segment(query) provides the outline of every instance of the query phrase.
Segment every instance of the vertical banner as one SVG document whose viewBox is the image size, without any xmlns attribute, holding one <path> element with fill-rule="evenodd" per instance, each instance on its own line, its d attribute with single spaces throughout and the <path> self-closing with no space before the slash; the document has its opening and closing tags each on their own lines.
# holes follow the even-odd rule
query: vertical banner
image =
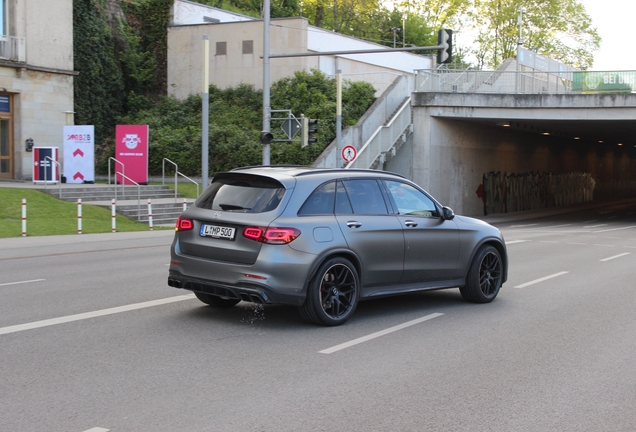
<svg viewBox="0 0 636 432">
<path fill-rule="evenodd" d="M 67 183 L 73 183 L 94 182 L 95 178 L 94 171 L 94 126 L 64 126 L 64 138 L 63 142 L 64 148 L 64 174 Z"/>
<path fill-rule="evenodd" d="M 33 182 L 52 183 L 57 183 L 59 175 L 58 165 L 50 160 L 58 161 L 58 147 L 33 147 Z"/>
<path fill-rule="evenodd" d="M 116 145 L 115 158 L 124 165 L 116 163 L 115 172 L 123 172 L 125 176 L 140 184 L 147 184 L 148 180 L 148 153 L 149 125 L 116 125 Z M 122 184 L 132 184 L 119 176 L 115 176 L 116 181 Z"/>
</svg>

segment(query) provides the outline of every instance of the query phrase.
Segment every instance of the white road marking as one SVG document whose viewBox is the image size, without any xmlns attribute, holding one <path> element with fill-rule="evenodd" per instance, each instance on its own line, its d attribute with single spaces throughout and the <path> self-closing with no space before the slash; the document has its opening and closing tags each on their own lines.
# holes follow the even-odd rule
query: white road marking
<svg viewBox="0 0 636 432">
<path fill-rule="evenodd" d="M 614 231 L 628 229 L 636 228 L 636 226 L 630 226 L 626 227 L 617 228 L 602 230 L 598 231 L 594 231 L 594 233 L 600 233 Z"/>
<path fill-rule="evenodd" d="M 110 430 L 111 429 L 107 429 L 99 427 L 95 427 L 85 431 L 83 432 L 109 432 Z"/>
<path fill-rule="evenodd" d="M 614 256 L 599 260 L 599 261 L 604 262 L 608 261 L 621 257 L 631 254 L 629 253 L 623 253 Z"/>
<path fill-rule="evenodd" d="M 0 286 L 5 286 L 21 284 L 36 282 L 44 281 L 47 279 L 36 279 L 34 280 L 19 281 L 15 282 L 5 283 L 0 284 Z"/>
<path fill-rule="evenodd" d="M 515 225 L 511 225 L 510 228 L 515 228 L 526 227 L 535 226 L 539 224 L 534 223 L 536 224 L 531 224 Z"/>
<path fill-rule="evenodd" d="M 569 242 L 566 244 L 575 245 L 586 245 L 586 243 L 579 243 L 573 242 Z"/>
<path fill-rule="evenodd" d="M 582 228 L 596 228 L 606 226 L 609 224 L 598 224 L 596 225 L 585 226 Z"/>
<path fill-rule="evenodd" d="M 417 319 L 368 335 L 330 348 L 319 351 L 319 353 L 326 354 L 330 354 L 374 339 L 386 335 L 423 322 L 443 315 L 443 313 L 433 313 Z"/>
<path fill-rule="evenodd" d="M 506 245 L 518 243 L 528 242 L 531 240 L 515 240 L 511 241 L 505 241 Z"/>
<path fill-rule="evenodd" d="M 568 271 L 565 271 L 557 273 L 545 277 L 528 282 L 514 287 L 515 288 L 524 288 L 528 286 L 532 285 L 563 275 L 569 273 Z"/>
<path fill-rule="evenodd" d="M 194 294 L 189 294 L 156 300 L 99 310 L 91 312 L 83 313 L 56 318 L 5 327 L 0 328 L 0 335 L 7 334 L 44 327 L 103 316 L 151 307 L 187 300 L 194 298 Z"/>
</svg>

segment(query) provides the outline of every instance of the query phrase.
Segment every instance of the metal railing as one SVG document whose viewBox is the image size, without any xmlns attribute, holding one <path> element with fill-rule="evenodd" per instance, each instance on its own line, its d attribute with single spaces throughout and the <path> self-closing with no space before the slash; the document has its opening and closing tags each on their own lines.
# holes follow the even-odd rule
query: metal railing
<svg viewBox="0 0 636 432">
<path fill-rule="evenodd" d="M 178 175 L 195 184 L 197 189 L 196 197 L 198 198 L 199 194 L 199 184 L 195 181 L 186 176 L 178 171 L 178 165 L 169 159 L 167 158 L 163 158 L 162 163 L 162 185 L 165 185 L 165 163 L 166 161 L 170 163 L 175 166 L 174 182 L 175 198 L 174 196 L 175 202 L 177 201 L 178 181 Z"/>
<path fill-rule="evenodd" d="M 129 181 L 137 186 L 138 209 L 137 220 L 140 221 L 141 219 L 141 213 L 140 208 L 141 210 L 140 199 L 140 184 L 139 184 L 130 178 L 124 175 L 123 172 L 115 172 L 115 176 L 119 174 L 122 178 L 122 195 L 125 196 L 125 184 L 124 179 Z M 117 186 L 115 183 L 115 201 L 117 201 Z"/>
<path fill-rule="evenodd" d="M 412 127 L 411 118 L 411 98 L 408 98 L 386 126 L 381 126 L 376 130 L 365 144 L 358 150 L 358 154 L 355 160 L 347 164 L 344 168 L 362 168 L 366 169 L 374 166 L 378 160 L 384 163 L 384 155 L 393 149 L 398 140 L 402 139 L 405 140 L 408 129 Z"/>
<path fill-rule="evenodd" d="M 26 43 L 24 37 L 0 36 L 0 58 L 21 62 L 26 62 Z"/>
<path fill-rule="evenodd" d="M 57 181 L 59 189 L 59 197 L 57 198 L 61 199 L 62 198 L 61 185 L 61 166 L 59 162 L 48 156 L 45 156 L 44 160 L 49 160 L 57 165 L 58 169 L 58 177 L 56 181 Z M 45 164 L 45 177 L 44 186 L 47 190 L 48 168 L 50 165 L 52 168 L 52 164 L 49 165 Z M 51 178 L 53 177 L 52 175 Z"/>
<path fill-rule="evenodd" d="M 121 173 L 123 174 L 125 171 L 125 166 L 123 162 L 119 161 L 113 157 L 109 157 L 108 162 L 108 183 L 110 186 L 111 182 L 111 160 L 121 165 L 122 169 Z M 116 172 L 114 178 L 115 190 L 115 194 L 117 189 L 116 187 L 117 181 L 116 177 L 117 173 Z"/>
<path fill-rule="evenodd" d="M 523 94 L 577 94 L 600 93 L 632 93 L 636 91 L 636 71 L 543 71 L 531 70 L 513 71 L 505 70 L 485 71 L 463 70 L 417 70 L 416 74 L 415 91 L 420 92 L 484 93 Z"/>
</svg>

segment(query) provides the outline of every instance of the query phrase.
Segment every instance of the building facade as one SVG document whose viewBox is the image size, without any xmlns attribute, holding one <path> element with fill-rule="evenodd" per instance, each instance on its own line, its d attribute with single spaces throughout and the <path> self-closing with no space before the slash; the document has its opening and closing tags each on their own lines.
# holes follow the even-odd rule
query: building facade
<svg viewBox="0 0 636 432">
<path fill-rule="evenodd" d="M 210 83 L 220 88 L 234 87 L 240 84 L 249 84 L 258 89 L 263 89 L 263 20 L 236 14 L 186 0 L 175 0 L 172 12 L 172 22 L 168 29 L 168 94 L 182 99 L 191 94 L 200 94 L 202 90 L 203 35 L 208 35 L 210 43 L 209 62 Z M 386 52 L 388 53 L 323 55 L 270 59 L 270 83 L 292 75 L 296 72 L 316 69 L 331 77 L 340 70 L 344 78 L 353 81 L 365 81 L 371 83 L 379 95 L 400 75 L 414 76 L 414 70 L 431 68 L 434 63 L 433 57 L 416 55 L 406 52 Z M 314 54 L 344 51 L 383 49 L 387 47 L 311 26 L 305 17 L 272 19 L 270 27 L 270 55 L 307 53 Z"/>
<path fill-rule="evenodd" d="M 59 147 L 62 155 L 63 126 L 67 124 L 67 116 L 73 112 L 73 79 L 76 74 L 73 70 L 73 2 L 65 0 L 0 0 L 0 180 L 5 179 L 29 180 L 33 178 L 33 164 L 31 146 L 42 147 Z"/>
</svg>

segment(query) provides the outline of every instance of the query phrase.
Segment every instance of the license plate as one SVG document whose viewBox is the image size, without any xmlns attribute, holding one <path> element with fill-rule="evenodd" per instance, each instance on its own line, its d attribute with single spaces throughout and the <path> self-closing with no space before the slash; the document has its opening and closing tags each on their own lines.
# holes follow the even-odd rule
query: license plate
<svg viewBox="0 0 636 432">
<path fill-rule="evenodd" d="M 207 236 L 224 239 L 233 240 L 235 236 L 236 229 L 231 227 L 226 227 L 202 224 L 200 230 L 200 236 Z"/>
</svg>

